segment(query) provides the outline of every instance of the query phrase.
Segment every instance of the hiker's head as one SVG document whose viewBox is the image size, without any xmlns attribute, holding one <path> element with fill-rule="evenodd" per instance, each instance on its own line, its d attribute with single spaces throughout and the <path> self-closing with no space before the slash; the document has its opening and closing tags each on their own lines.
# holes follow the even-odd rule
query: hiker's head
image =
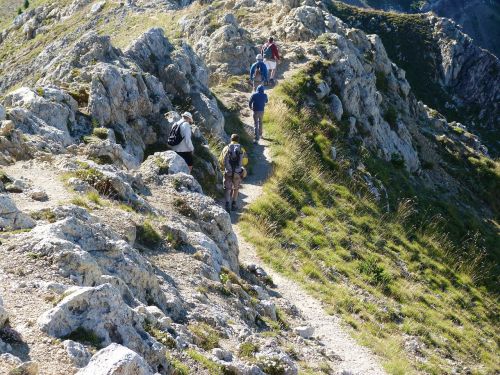
<svg viewBox="0 0 500 375">
<path fill-rule="evenodd" d="M 274 38 L 273 37 L 269 37 L 268 41 L 269 43 L 273 43 L 274 42 Z"/>
<path fill-rule="evenodd" d="M 237 134 L 232 134 L 231 137 L 231 141 L 234 142 L 239 142 L 239 135 Z"/>
<path fill-rule="evenodd" d="M 256 57 L 257 62 L 258 61 L 262 61 L 263 59 L 263 58 L 262 54 L 258 54 Z"/>
<path fill-rule="evenodd" d="M 263 85 L 259 85 L 257 88 L 257 92 L 260 93 L 264 93 L 265 89 Z"/>
<path fill-rule="evenodd" d="M 182 117 L 190 123 L 193 123 L 193 117 L 191 113 L 189 112 L 184 112 L 182 115 Z"/>
</svg>

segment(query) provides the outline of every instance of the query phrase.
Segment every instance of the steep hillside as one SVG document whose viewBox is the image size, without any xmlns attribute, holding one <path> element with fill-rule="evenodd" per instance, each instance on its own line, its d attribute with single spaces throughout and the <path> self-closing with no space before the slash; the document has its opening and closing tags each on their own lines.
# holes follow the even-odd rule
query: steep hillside
<svg viewBox="0 0 500 375">
<path fill-rule="evenodd" d="M 393 164 L 376 161 L 371 153 L 348 139 L 347 124 L 334 118 L 324 102 L 311 95 L 322 79 L 329 79 L 329 64 L 316 63 L 283 85 L 270 110 L 267 120 L 268 137 L 273 140 L 272 152 L 275 163 L 275 171 L 262 196 L 250 209 L 245 218 L 245 232 L 258 246 L 260 255 L 277 269 L 302 283 L 329 305 L 333 312 L 341 314 L 360 340 L 386 359 L 386 369 L 394 374 L 464 372 L 467 368 L 474 373 L 493 373 L 499 364 L 495 339 L 498 335 L 497 282 L 498 268 L 490 269 L 486 264 L 498 264 L 499 255 L 495 249 L 498 234 L 496 225 L 491 230 L 489 248 L 491 263 L 485 261 L 481 242 L 489 235 L 479 234 L 464 239 L 465 232 L 474 228 L 474 217 L 468 222 L 464 211 L 454 214 L 457 204 L 437 196 Z M 500 170 L 497 163 L 492 171 L 495 184 L 486 188 L 498 188 Z M 482 286 L 485 282 L 494 290 L 492 295 Z M 463 161 L 453 161 L 454 168 L 462 168 Z M 301 110 L 300 103 L 316 103 Z M 485 222 L 480 222 L 474 230 L 482 230 Z M 488 274 L 494 279 L 488 281 L 483 278 Z"/>
<path fill-rule="evenodd" d="M 469 1 L 463 0 L 426 0 L 422 1 L 406 0 L 347 0 L 343 2 L 353 5 L 383 10 L 411 13 L 429 12 L 430 11 L 441 17 L 450 18 L 463 27 L 464 32 L 472 37 L 477 45 L 490 51 L 499 57 L 500 54 L 500 30 L 499 26 L 500 16 L 500 3 L 490 0 L 486 1 L 480 0 Z"/>
<path fill-rule="evenodd" d="M 428 16 L 367 13 L 332 2 L 235 0 L 207 2 L 139 0 L 34 0 L 25 12 L 4 24 L 0 47 L 0 373 L 106 375 L 251 374 L 444 374 L 455 373 L 494 374 L 500 367 L 498 351 L 499 199 L 500 166 L 469 127 L 451 121 L 464 107 L 478 105 L 480 114 L 467 113 L 466 120 L 479 119 L 495 133 L 499 72 L 491 55 L 477 53 L 477 47 L 445 20 Z M 266 37 L 276 36 L 285 59 L 279 66 L 279 83 L 271 92 L 265 120 L 265 141 L 251 146 L 248 70 Z M 229 215 L 217 201 L 222 191 L 222 177 L 216 156 L 230 133 L 239 132 L 252 158 L 243 200 L 256 200 L 239 215 Z M 193 112 L 194 167 L 191 174 L 185 162 L 166 145 L 170 128 L 184 110 Z M 465 87 L 471 101 L 458 108 L 458 87 Z M 457 39 L 466 59 L 461 61 L 453 46 Z M 272 165 L 258 163 L 270 154 Z M 261 259 L 275 269 L 266 273 Z M 358 340 L 346 339 L 346 330 Z"/>
<path fill-rule="evenodd" d="M 458 121 L 473 129 L 487 146 L 493 156 L 498 155 L 499 149 L 498 126 L 500 118 L 500 109 L 498 104 L 500 99 L 500 62 L 495 56 L 477 47 L 467 35 L 463 34 L 454 22 L 444 19 L 440 19 L 428 14 L 403 14 L 371 11 L 348 6 L 338 2 L 332 2 L 329 7 L 331 12 L 344 20 L 354 27 L 358 27 L 369 33 L 376 33 L 381 37 L 391 59 L 404 69 L 418 99 L 439 111 L 450 121 Z"/>
</svg>

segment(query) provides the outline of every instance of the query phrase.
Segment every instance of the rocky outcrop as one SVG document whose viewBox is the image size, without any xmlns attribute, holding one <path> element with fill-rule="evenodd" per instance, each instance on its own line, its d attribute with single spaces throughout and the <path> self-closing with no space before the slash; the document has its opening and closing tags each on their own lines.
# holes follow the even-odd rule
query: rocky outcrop
<svg viewBox="0 0 500 375">
<path fill-rule="evenodd" d="M 98 286 L 79 288 L 67 296 L 54 308 L 48 311 L 38 319 L 39 328 L 53 337 L 65 337 L 78 329 L 93 333 L 100 340 L 99 344 L 107 346 L 115 342 L 120 342 L 130 349 L 125 349 L 128 353 L 131 349 L 143 356 L 152 365 L 158 370 L 166 368 L 165 348 L 147 333 L 142 326 L 143 318 L 126 303 L 122 297 L 120 290 L 107 283 Z M 81 373 L 88 373 L 104 353 L 100 354 L 97 359 L 93 358 L 89 364 Z M 113 356 L 111 351 L 108 358 L 109 361 Z"/>
<path fill-rule="evenodd" d="M 91 362 L 85 368 L 80 370 L 77 374 L 80 375 L 153 375 L 153 372 L 147 363 L 143 358 L 133 351 L 124 346 L 113 343 L 96 353 L 92 358 Z"/>
<path fill-rule="evenodd" d="M 36 222 L 24 213 L 18 210 L 15 204 L 9 196 L 5 194 L 0 194 L 0 227 L 4 230 L 11 230 L 28 229 L 33 228 L 36 224 Z"/>
<path fill-rule="evenodd" d="M 440 54 L 440 82 L 455 98 L 455 106 L 466 110 L 472 107 L 482 109 L 471 120 L 481 125 L 494 129 L 500 122 L 500 62 L 498 58 L 487 51 L 480 48 L 474 44 L 472 39 L 461 31 L 457 24 L 450 20 L 429 15 L 428 19 L 433 28 L 433 37 L 439 47 Z"/>
<path fill-rule="evenodd" d="M 368 36 L 359 30 L 350 29 L 339 19 L 334 20 L 336 32 L 322 34 L 322 41 L 317 48 L 317 52 L 321 57 L 329 62 L 329 66 L 326 81 L 318 82 L 315 89 L 316 97 L 326 103 L 338 121 L 343 116 L 347 117 L 350 124 L 350 135 L 359 137 L 365 144 L 387 160 L 398 158 L 403 159 L 408 170 L 415 171 L 419 169 L 420 163 L 417 152 L 413 145 L 409 127 L 416 125 L 412 114 L 414 101 L 409 94 L 410 88 L 403 71 L 390 61 L 378 36 Z M 387 83 L 387 90 L 383 92 L 376 86 L 380 75 Z M 386 112 L 397 109 L 398 118 L 389 119 Z M 372 58 L 372 62 L 368 64 L 364 58 L 368 53 Z M 321 22 L 325 25 L 327 21 L 323 18 Z"/>
<path fill-rule="evenodd" d="M 237 75 L 246 73 L 251 63 L 255 61 L 255 56 L 259 52 L 252 40 L 249 32 L 240 26 L 235 15 L 231 13 L 227 13 L 219 18 L 215 19 L 213 13 L 215 9 L 209 8 L 194 17 L 184 17 L 179 22 L 183 32 L 187 36 L 192 40 L 194 49 L 198 55 L 206 61 L 211 73 L 211 80 L 214 82 L 221 79 L 226 78 L 230 75 Z"/>
</svg>

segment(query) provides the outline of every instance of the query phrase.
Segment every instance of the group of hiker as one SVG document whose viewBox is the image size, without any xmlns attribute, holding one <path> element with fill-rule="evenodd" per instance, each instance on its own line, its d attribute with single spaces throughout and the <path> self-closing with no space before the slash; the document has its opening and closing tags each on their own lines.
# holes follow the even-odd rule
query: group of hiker
<svg viewBox="0 0 500 375">
<path fill-rule="evenodd" d="M 249 106 L 253 113 L 254 126 L 255 132 L 254 143 L 258 143 L 262 135 L 264 110 L 269 98 L 265 92 L 265 85 L 274 85 L 277 65 L 280 60 L 279 51 L 271 36 L 266 43 L 262 46 L 260 52 L 256 57 L 256 62 L 250 67 L 250 79 L 253 91 L 249 101 Z M 240 143 L 240 138 L 238 134 L 232 134 L 230 143 L 224 147 L 219 157 L 219 162 L 224 174 L 223 183 L 225 194 L 225 209 L 229 212 L 237 210 L 237 200 L 240 186 L 242 181 L 247 176 L 246 166 L 248 162 L 248 156 L 245 149 Z M 191 171 L 193 167 L 194 146 L 192 142 L 192 131 L 193 117 L 190 112 L 184 112 L 179 120 L 171 128 L 167 142 L 171 149 L 183 158 Z"/>
</svg>

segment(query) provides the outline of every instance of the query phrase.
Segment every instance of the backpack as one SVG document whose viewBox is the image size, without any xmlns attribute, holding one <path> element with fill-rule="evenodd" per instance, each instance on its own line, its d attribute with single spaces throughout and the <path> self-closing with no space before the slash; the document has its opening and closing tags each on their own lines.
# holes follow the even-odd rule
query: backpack
<svg viewBox="0 0 500 375">
<path fill-rule="evenodd" d="M 171 129 L 167 140 L 167 144 L 170 146 L 174 146 L 178 145 L 182 142 L 183 138 L 181 131 L 181 130 L 183 122 L 182 120 L 177 122 L 173 125 Z"/>
<path fill-rule="evenodd" d="M 231 143 L 230 145 L 226 146 L 221 155 L 219 159 L 219 164 L 220 162 L 221 169 L 225 169 L 226 159 L 233 172 L 238 168 L 240 164 L 239 162 L 241 156 L 241 163 L 244 168 L 248 163 L 248 157 L 245 149 L 239 144 L 235 143 Z"/>
<path fill-rule="evenodd" d="M 230 165 L 233 172 L 234 173 L 236 169 L 240 166 L 240 159 L 243 153 L 242 148 L 240 144 L 230 144 L 228 148 L 228 150 L 226 156 L 228 158 L 229 164 Z"/>
<path fill-rule="evenodd" d="M 261 68 L 260 64 L 257 64 L 254 76 L 254 79 L 259 80 L 260 80 L 262 75 Z"/>
<path fill-rule="evenodd" d="M 267 60 L 273 59 L 273 57 L 272 44 L 268 44 L 264 49 L 263 53 L 263 57 Z"/>
</svg>

